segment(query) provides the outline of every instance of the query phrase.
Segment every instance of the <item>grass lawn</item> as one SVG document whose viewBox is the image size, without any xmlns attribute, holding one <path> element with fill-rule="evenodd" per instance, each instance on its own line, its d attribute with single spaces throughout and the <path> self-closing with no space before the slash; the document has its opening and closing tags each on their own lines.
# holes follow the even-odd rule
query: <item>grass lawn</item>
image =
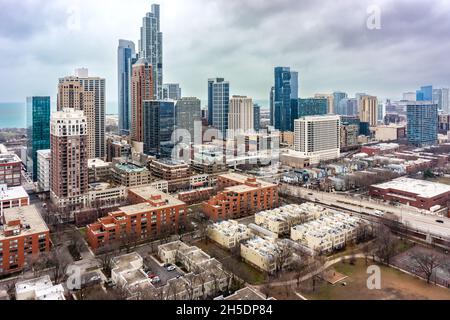
<svg viewBox="0 0 450 320">
<path fill-rule="evenodd" d="M 357 259 L 355 266 L 348 263 L 339 263 L 333 266 L 335 270 L 348 276 L 343 282 L 346 282 L 346 286 L 341 285 L 342 282 L 331 285 L 322 280 L 317 286 L 315 292 L 312 292 L 310 285 L 301 286 L 307 288 L 298 291 L 308 299 L 317 300 L 412 300 L 419 299 L 446 300 L 450 300 L 450 290 L 429 284 L 422 280 L 409 275 L 395 269 L 384 266 L 380 266 L 381 272 L 381 289 L 368 290 L 366 283 L 368 276 L 364 259 Z"/>
<path fill-rule="evenodd" d="M 79 228 L 77 229 L 79 233 L 83 236 L 84 239 L 86 235 L 86 227 L 81 227 L 83 228 Z"/>
<path fill-rule="evenodd" d="M 260 271 L 252 266 L 244 262 L 238 257 L 233 256 L 226 250 L 211 241 L 207 243 L 203 241 L 199 241 L 194 244 L 195 245 L 206 252 L 206 253 L 220 261 L 224 265 L 225 269 L 227 269 L 237 275 L 238 277 L 251 284 L 262 284 L 265 280 L 265 273 Z"/>
</svg>

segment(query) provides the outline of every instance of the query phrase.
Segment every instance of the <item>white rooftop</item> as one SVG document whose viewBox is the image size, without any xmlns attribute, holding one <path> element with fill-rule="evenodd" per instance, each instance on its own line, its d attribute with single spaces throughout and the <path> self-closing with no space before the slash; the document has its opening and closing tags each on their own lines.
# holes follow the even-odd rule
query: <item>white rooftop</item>
<svg viewBox="0 0 450 320">
<path fill-rule="evenodd" d="M 0 187 L 0 201 L 6 201 L 16 199 L 24 198 L 28 198 L 29 197 L 27 193 L 23 187 L 22 186 L 12 187 L 8 187 L 5 185 L 1 184 Z"/>
<path fill-rule="evenodd" d="M 373 186 L 382 189 L 393 189 L 406 192 L 417 195 L 424 198 L 431 198 L 450 191 L 450 185 L 423 180 L 413 179 L 405 177 L 401 177 L 387 182 L 375 185 Z"/>
</svg>

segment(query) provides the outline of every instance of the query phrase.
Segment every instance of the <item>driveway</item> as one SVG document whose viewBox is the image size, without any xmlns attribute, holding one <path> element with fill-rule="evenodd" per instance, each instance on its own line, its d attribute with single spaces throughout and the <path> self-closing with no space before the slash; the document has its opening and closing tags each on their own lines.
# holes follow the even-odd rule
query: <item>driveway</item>
<svg viewBox="0 0 450 320">
<path fill-rule="evenodd" d="M 184 275 L 184 273 L 178 268 L 172 271 L 168 271 L 152 256 L 148 255 L 144 257 L 144 266 L 150 269 L 151 270 L 150 272 L 160 277 L 161 281 L 160 283 L 154 285 L 157 287 L 162 286 L 166 284 L 168 280 Z"/>
</svg>

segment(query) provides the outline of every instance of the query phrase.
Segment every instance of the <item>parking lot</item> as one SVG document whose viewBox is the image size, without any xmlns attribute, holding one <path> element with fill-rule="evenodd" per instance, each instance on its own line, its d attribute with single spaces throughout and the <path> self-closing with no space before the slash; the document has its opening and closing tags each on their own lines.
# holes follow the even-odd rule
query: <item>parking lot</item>
<svg viewBox="0 0 450 320">
<path fill-rule="evenodd" d="M 148 251 L 148 247 L 146 251 L 145 247 L 141 247 L 136 250 L 144 259 L 144 268 L 148 268 L 150 270 L 149 273 L 157 275 L 160 278 L 161 282 L 153 284 L 157 287 L 164 286 L 168 280 L 184 275 L 183 271 L 181 271 L 178 267 L 172 271 L 167 271 L 163 266 L 163 265 L 158 262 L 155 257 L 154 258 Z"/>
</svg>

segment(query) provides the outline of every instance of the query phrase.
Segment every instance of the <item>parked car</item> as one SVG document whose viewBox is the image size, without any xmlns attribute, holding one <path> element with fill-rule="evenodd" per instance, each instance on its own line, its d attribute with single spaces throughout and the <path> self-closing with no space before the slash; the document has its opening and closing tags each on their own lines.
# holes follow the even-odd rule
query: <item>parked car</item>
<svg viewBox="0 0 450 320">
<path fill-rule="evenodd" d="M 148 278 L 153 279 L 155 277 L 157 277 L 157 275 L 149 272 L 150 273 L 147 273 Z"/>
<path fill-rule="evenodd" d="M 159 276 L 156 276 L 151 279 L 151 283 L 153 283 L 153 284 L 161 282 L 161 280 Z"/>
<path fill-rule="evenodd" d="M 445 222 L 442 220 L 436 220 L 436 222 L 444 224 L 443 223 Z"/>
<path fill-rule="evenodd" d="M 166 268 L 172 265 L 173 264 L 167 263 L 166 263 L 162 266 L 165 268 Z"/>
<path fill-rule="evenodd" d="M 167 269 L 165 270 L 169 271 L 173 271 L 177 268 L 173 265 L 171 265 L 165 268 Z"/>
</svg>

